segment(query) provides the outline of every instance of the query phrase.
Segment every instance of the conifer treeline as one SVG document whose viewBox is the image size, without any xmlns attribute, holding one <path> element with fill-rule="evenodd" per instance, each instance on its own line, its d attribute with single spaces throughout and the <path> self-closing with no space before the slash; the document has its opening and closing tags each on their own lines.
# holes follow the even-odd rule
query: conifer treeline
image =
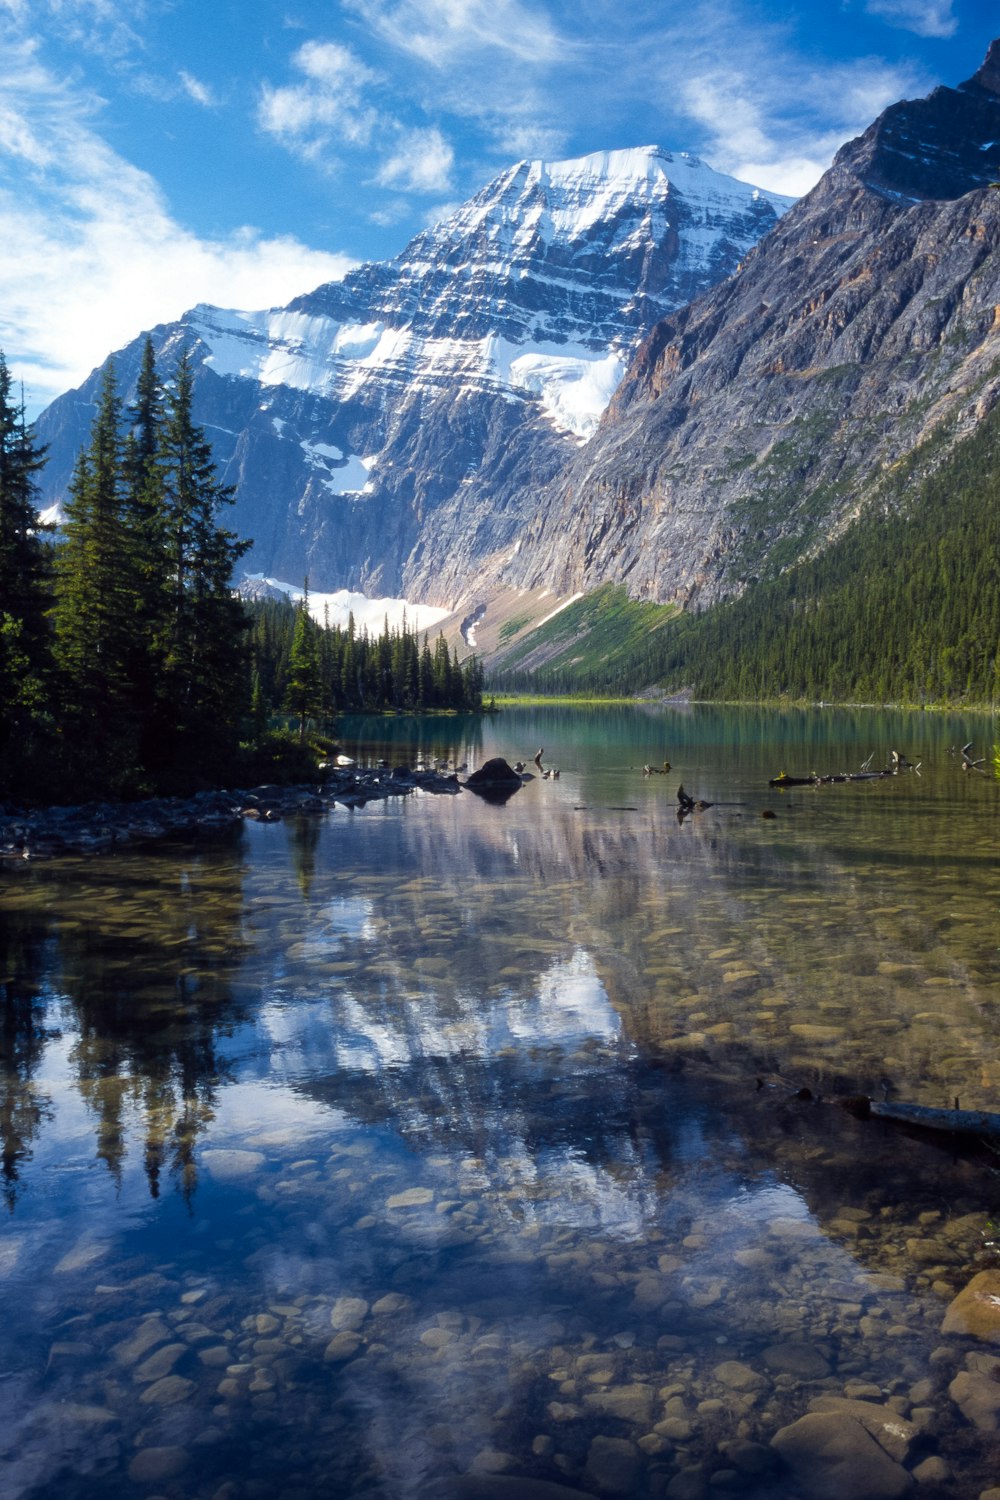
<svg viewBox="0 0 1000 1500">
<path fill-rule="evenodd" d="M 630 693 L 657 684 L 668 690 L 688 688 L 701 698 L 752 701 L 773 699 L 997 705 L 1000 701 L 1000 407 L 994 409 L 928 478 L 915 477 L 920 452 L 884 479 L 878 504 L 821 554 L 760 582 L 736 600 L 669 620 L 638 645 L 630 643 L 605 665 L 569 666 L 530 676 L 519 670 L 496 676 L 490 685 L 518 690 Z"/>
<path fill-rule="evenodd" d="M 35 509 L 35 475 L 44 461 L 0 357 L 0 602 L 3 649 L 0 670 L 0 790 L 54 796 L 125 795 L 213 777 L 236 750 L 247 707 L 246 617 L 229 584 L 233 566 L 249 545 L 219 523 L 233 493 L 218 482 L 209 444 L 192 418 L 192 371 L 184 354 L 169 386 L 162 381 L 147 339 L 134 405 L 125 411 L 110 362 L 104 374 L 88 446 L 78 456 L 58 543 L 46 536 Z"/>
<path fill-rule="evenodd" d="M 373 638 L 357 631 L 352 614 L 345 627 L 318 624 L 309 611 L 308 590 L 296 607 L 285 601 L 257 601 L 247 605 L 252 621 L 254 715 L 283 712 L 294 715 L 303 731 L 308 719 L 328 719 L 339 712 L 429 711 L 443 709 L 476 712 L 483 710 L 483 670 L 475 656 L 461 664 L 441 633 L 432 647 L 427 637 L 406 624 L 391 630 L 387 618 L 379 635 Z"/>
<path fill-rule="evenodd" d="M 433 650 L 411 630 L 388 631 L 378 638 L 316 626 L 305 607 L 243 604 L 232 590 L 232 568 L 250 545 L 220 523 L 234 492 L 218 481 L 210 446 L 192 416 L 193 377 L 188 357 L 182 354 L 171 382 L 162 380 L 147 339 L 134 403 L 124 408 L 111 363 L 104 375 L 88 445 L 78 458 L 58 540 L 38 515 L 36 476 L 45 462 L 0 352 L 0 794 L 66 801 L 193 789 L 274 767 L 278 749 L 268 723 L 273 713 L 293 713 L 301 723 L 348 708 L 481 708 L 482 675 L 475 660 L 462 666 L 441 637 Z"/>
</svg>

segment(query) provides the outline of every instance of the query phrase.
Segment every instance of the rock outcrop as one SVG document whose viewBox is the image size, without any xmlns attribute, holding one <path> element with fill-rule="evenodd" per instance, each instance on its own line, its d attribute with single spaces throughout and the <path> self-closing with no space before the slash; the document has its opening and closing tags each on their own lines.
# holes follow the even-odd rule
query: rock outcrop
<svg viewBox="0 0 1000 1500">
<path fill-rule="evenodd" d="M 1000 43 L 995 42 L 981 70 L 959 89 L 937 88 L 927 99 L 893 105 L 859 138 L 845 145 L 817 187 L 790 211 L 723 285 L 659 324 L 640 349 L 593 439 L 546 495 L 516 557 L 499 570 L 507 584 L 548 586 L 565 595 L 609 581 L 624 582 L 633 596 L 691 604 L 738 592 L 756 577 L 827 545 L 915 449 L 932 465 L 996 403 L 1000 392 L 1000 192 L 990 185 L 1000 177 Z"/>
<path fill-rule="evenodd" d="M 206 427 L 223 480 L 237 489 L 233 526 L 255 542 L 246 569 L 298 585 L 307 573 L 314 591 L 348 588 L 452 607 L 477 576 L 517 552 L 541 487 L 555 477 L 594 429 L 639 342 L 658 320 L 725 278 L 791 202 L 715 172 L 695 158 L 650 147 L 556 163 L 522 162 L 502 174 L 441 224 L 418 235 L 394 261 L 365 265 L 281 308 L 247 314 L 202 305 L 151 335 L 165 374 L 185 347 L 193 354 L 195 419 Z M 87 440 L 100 371 L 53 404 L 37 424 L 51 454 L 42 478 L 45 500 L 56 506 L 66 493 L 76 455 Z M 143 340 L 136 340 L 115 358 L 126 399 L 134 388 Z"/>
</svg>

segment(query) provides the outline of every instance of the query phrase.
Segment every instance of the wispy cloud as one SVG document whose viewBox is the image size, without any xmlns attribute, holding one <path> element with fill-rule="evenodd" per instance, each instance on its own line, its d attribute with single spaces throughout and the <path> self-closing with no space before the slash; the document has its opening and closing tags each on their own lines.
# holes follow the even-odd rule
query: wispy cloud
<svg viewBox="0 0 1000 1500">
<path fill-rule="evenodd" d="M 15 19 L 23 22 L 29 18 L 37 25 L 43 22 L 73 45 L 114 62 L 143 50 L 142 25 L 149 11 L 147 0 L 30 0 L 30 5 L 21 0 L 0 0 Z"/>
<path fill-rule="evenodd" d="M 379 113 L 366 102 L 366 91 L 379 77 L 348 48 L 333 42 L 309 41 L 299 48 L 291 60 L 302 81 L 276 87 L 265 85 L 259 98 L 258 121 L 264 130 L 308 160 L 321 161 L 342 145 L 368 146 L 379 123 Z"/>
<path fill-rule="evenodd" d="M 346 7 L 361 17 L 376 34 L 396 48 L 443 70 L 459 58 L 467 58 L 470 53 L 494 53 L 536 66 L 567 59 L 574 46 L 537 5 L 530 7 L 517 0 L 346 0 Z"/>
<path fill-rule="evenodd" d="M 218 102 L 209 86 L 182 68 L 178 75 L 181 86 L 185 94 L 196 103 L 204 107 L 215 107 Z"/>
<path fill-rule="evenodd" d="M 265 85 L 259 98 L 258 119 L 261 128 L 296 154 L 329 169 L 338 166 L 342 151 L 364 148 L 370 153 L 369 166 L 373 182 L 400 192 L 437 193 L 449 191 L 455 152 L 437 125 L 406 125 L 378 102 L 378 91 L 385 81 L 380 74 L 363 63 L 351 49 L 338 43 L 310 40 L 297 50 L 291 62 L 301 77 L 298 82 L 280 86 Z"/>
<path fill-rule="evenodd" d="M 741 0 L 688 0 L 683 12 L 658 0 L 580 0 L 579 5 L 525 4 L 523 0 L 343 0 L 396 64 L 393 74 L 431 115 L 434 107 L 475 124 L 492 154 L 507 158 L 565 155 L 568 143 L 586 131 L 588 121 L 600 121 L 606 136 L 592 145 L 633 141 L 637 117 L 651 122 L 641 138 L 698 151 L 715 166 L 782 193 L 799 194 L 813 185 L 841 144 L 867 126 L 885 105 L 924 82 L 912 68 L 894 68 L 877 59 L 864 59 L 822 71 L 803 54 L 789 20 L 768 18 Z M 927 24 L 945 24 L 949 0 L 866 0 Z"/>
<path fill-rule="evenodd" d="M 0 94 L 0 236 L 6 249 L 0 260 L 0 343 L 17 375 L 25 381 L 31 404 L 42 404 L 81 379 L 112 350 L 157 323 L 179 315 L 198 300 L 248 307 L 272 305 L 343 273 L 352 262 L 347 257 L 313 251 L 291 236 L 266 238 L 253 228 L 242 228 L 223 238 L 203 239 L 177 222 L 156 183 L 104 143 L 95 127 L 100 102 L 53 75 L 39 61 L 31 40 L 6 35 Z"/>
<path fill-rule="evenodd" d="M 953 0 L 867 0 L 867 12 L 891 25 L 923 37 L 947 38 L 953 36 L 958 28 L 959 22 L 953 7 Z"/>
<path fill-rule="evenodd" d="M 757 76 L 725 74 L 694 77 L 682 84 L 682 103 L 691 117 L 710 132 L 705 153 L 718 168 L 763 187 L 797 196 L 812 188 L 842 143 L 863 131 L 887 105 L 919 89 L 912 71 L 877 63 L 859 63 L 817 71 L 801 70 L 795 84 L 796 114 L 782 114 L 768 85 Z"/>
<path fill-rule="evenodd" d="M 403 131 L 396 149 L 382 165 L 376 179 L 380 185 L 404 191 L 440 193 L 449 189 L 454 161 L 454 152 L 439 130 L 432 128 Z"/>
</svg>

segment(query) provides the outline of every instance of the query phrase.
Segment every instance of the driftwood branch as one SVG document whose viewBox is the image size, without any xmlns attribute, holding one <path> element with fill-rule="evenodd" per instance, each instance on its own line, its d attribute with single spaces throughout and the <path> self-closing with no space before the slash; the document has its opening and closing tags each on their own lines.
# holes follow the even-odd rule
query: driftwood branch
<svg viewBox="0 0 1000 1500">
<path fill-rule="evenodd" d="M 838 1099 L 834 1101 L 858 1119 L 882 1119 L 923 1129 L 995 1139 L 1000 1142 L 1000 1114 L 987 1111 L 970 1111 L 957 1108 L 938 1108 L 900 1102 L 896 1103 L 876 1101 L 864 1096 Z"/>
<path fill-rule="evenodd" d="M 859 1121 L 880 1120 L 920 1133 L 928 1132 L 943 1136 L 962 1137 L 982 1143 L 993 1151 L 1000 1151 L 1000 1113 L 981 1110 L 962 1110 L 956 1097 L 954 1108 L 933 1107 L 903 1102 L 879 1101 L 866 1095 L 825 1097 L 816 1095 L 807 1087 L 796 1089 L 786 1080 L 757 1078 L 757 1089 L 778 1088 L 787 1091 L 792 1098 L 800 1101 L 821 1104 L 834 1104 Z"/>
<path fill-rule="evenodd" d="M 895 749 L 890 752 L 890 764 L 881 770 L 871 770 L 874 753 L 868 757 L 859 771 L 850 773 L 822 774 L 815 772 L 802 776 L 790 775 L 784 771 L 769 781 L 769 786 L 778 788 L 792 786 L 815 785 L 878 780 L 895 776 L 906 771 L 920 772 L 922 762 L 911 763 L 905 755 Z"/>
</svg>

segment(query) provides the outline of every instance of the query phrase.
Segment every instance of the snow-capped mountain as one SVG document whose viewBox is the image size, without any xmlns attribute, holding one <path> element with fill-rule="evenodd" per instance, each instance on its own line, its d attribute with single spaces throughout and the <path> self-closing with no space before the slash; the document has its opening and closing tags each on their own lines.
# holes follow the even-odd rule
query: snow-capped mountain
<svg viewBox="0 0 1000 1500">
<path fill-rule="evenodd" d="M 1000 400 L 1000 39 L 974 76 L 956 88 L 937 87 L 927 98 L 894 103 L 856 140 L 846 143 L 823 178 L 748 255 L 740 272 L 659 324 L 637 354 L 597 432 L 538 501 L 518 554 L 497 571 L 492 587 L 544 587 L 564 596 L 623 581 L 634 596 L 703 606 L 740 591 L 749 583 L 823 549 L 868 505 L 876 504 L 904 463 L 916 477 L 930 471 Z"/>
<path fill-rule="evenodd" d="M 165 373 L 183 347 L 192 349 L 196 367 L 195 414 L 211 438 L 223 480 L 236 486 L 235 528 L 255 541 L 247 568 L 296 582 L 308 573 L 313 588 L 391 593 L 442 606 L 456 601 L 481 562 L 516 548 L 538 490 L 594 431 L 640 341 L 657 321 L 728 276 L 792 201 L 721 175 L 693 157 L 647 147 L 556 163 L 522 162 L 502 174 L 442 223 L 418 235 L 395 260 L 364 265 L 279 309 L 242 313 L 202 305 L 151 334 Z M 99 371 L 85 385 L 54 402 L 37 424 L 51 456 L 43 477 L 48 504 L 64 494 L 77 450 L 87 440 Z M 120 383 L 127 396 L 137 374 L 141 340 L 115 356 Z"/>
</svg>

